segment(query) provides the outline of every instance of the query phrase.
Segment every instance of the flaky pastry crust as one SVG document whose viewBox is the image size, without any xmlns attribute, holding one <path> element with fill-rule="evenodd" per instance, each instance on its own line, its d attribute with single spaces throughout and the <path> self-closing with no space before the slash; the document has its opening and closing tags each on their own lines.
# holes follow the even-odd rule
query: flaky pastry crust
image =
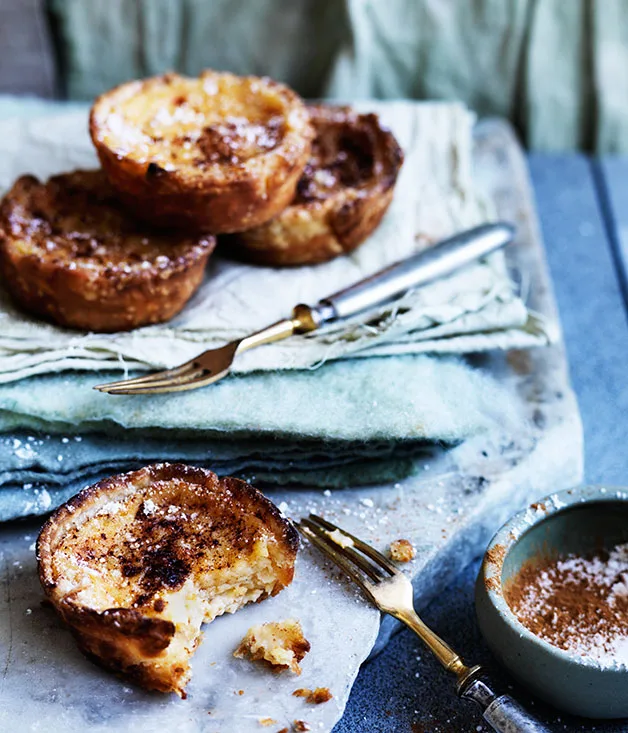
<svg viewBox="0 0 628 733">
<path fill-rule="evenodd" d="M 235 478 L 221 478 L 205 469 L 178 464 L 158 464 L 101 481 L 77 494 L 51 516 L 38 536 L 37 551 L 40 579 L 45 593 L 73 633 L 81 650 L 93 661 L 146 688 L 185 696 L 185 686 L 190 676 L 189 659 L 201 638 L 200 625 L 223 613 L 233 613 L 244 604 L 275 595 L 292 581 L 299 540 L 295 528 L 257 489 Z"/>
<path fill-rule="evenodd" d="M 171 74 L 122 84 L 96 99 L 90 115 L 90 133 L 105 171 L 123 199 L 135 214 L 156 224 L 214 233 L 239 231 L 259 225 L 277 215 L 293 198 L 296 185 L 308 159 L 313 132 L 305 106 L 297 94 L 284 85 L 267 78 L 239 77 L 229 73 L 206 70 L 197 79 Z"/>
<path fill-rule="evenodd" d="M 108 332 L 127 330 L 143 325 L 167 321 L 180 311 L 201 283 L 208 258 L 216 245 L 213 236 L 193 237 L 156 232 L 131 219 L 117 200 L 113 190 L 101 170 L 68 172 L 51 178 L 44 184 L 31 175 L 19 178 L 0 204 L 0 271 L 3 283 L 16 302 L 29 312 L 67 327 L 91 331 Z"/>
<path fill-rule="evenodd" d="M 393 190 L 403 159 L 403 154 L 392 133 L 383 127 L 376 114 L 359 114 L 346 107 L 319 105 L 308 108 L 316 134 L 310 159 L 298 184 L 295 198 L 290 205 L 274 219 L 259 227 L 225 238 L 225 253 L 234 252 L 243 259 L 257 263 L 281 266 L 318 264 L 352 251 L 367 238 L 378 225 L 392 200 Z"/>
</svg>

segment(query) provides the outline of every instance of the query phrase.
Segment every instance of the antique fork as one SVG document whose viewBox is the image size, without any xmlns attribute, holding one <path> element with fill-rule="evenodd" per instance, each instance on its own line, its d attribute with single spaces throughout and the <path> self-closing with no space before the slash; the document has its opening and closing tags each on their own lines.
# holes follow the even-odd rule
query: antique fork
<svg viewBox="0 0 628 733">
<path fill-rule="evenodd" d="M 461 698 L 475 701 L 482 708 L 484 718 L 494 730 L 503 733 L 549 733 L 549 729 L 539 722 L 509 696 L 496 694 L 486 681 L 480 679 L 482 669 L 478 666 L 468 667 L 454 650 L 425 624 L 414 610 L 412 585 L 408 578 L 389 560 L 365 542 L 317 515 L 311 514 L 296 524 L 303 536 L 315 545 L 357 583 L 369 600 L 381 611 L 389 614 L 400 620 L 416 633 L 436 657 L 444 668 L 455 675 L 457 693 Z"/>
<path fill-rule="evenodd" d="M 479 226 L 450 238 L 430 248 L 392 265 L 371 276 L 321 300 L 316 306 L 300 304 L 295 307 L 291 318 L 282 320 L 258 332 L 215 349 L 208 350 L 178 367 L 139 377 L 95 386 L 94 389 L 112 394 L 151 394 L 190 390 L 216 382 L 228 374 L 236 355 L 248 349 L 290 337 L 294 334 L 312 332 L 324 324 L 354 315 L 370 307 L 388 301 L 401 293 L 449 274 L 509 243 L 514 235 L 514 228 L 508 223 L 494 223 Z"/>
</svg>

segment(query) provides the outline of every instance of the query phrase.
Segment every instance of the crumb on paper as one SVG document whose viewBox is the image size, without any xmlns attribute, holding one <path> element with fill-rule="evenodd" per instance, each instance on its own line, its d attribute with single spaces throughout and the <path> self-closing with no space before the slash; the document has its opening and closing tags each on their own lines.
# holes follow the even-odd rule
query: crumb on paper
<svg viewBox="0 0 628 733">
<path fill-rule="evenodd" d="M 389 552 L 391 559 L 397 562 L 408 562 L 415 558 L 416 554 L 416 551 L 412 543 L 406 539 L 397 539 L 390 543 Z"/>
<path fill-rule="evenodd" d="M 309 725 L 306 721 L 298 720 L 293 721 L 293 729 L 295 733 L 301 733 L 306 732 L 311 730 Z"/>
<path fill-rule="evenodd" d="M 277 723 L 278 722 L 274 719 L 269 717 L 262 717 L 264 718 L 259 718 L 258 721 L 259 725 L 267 727 L 271 725 L 273 725 Z"/>
<path fill-rule="evenodd" d="M 300 688 L 292 692 L 293 696 L 301 697 L 305 698 L 306 702 L 313 704 L 321 704 L 327 702 L 333 698 L 333 695 L 329 689 L 325 687 L 318 687 L 313 690 L 306 688 Z"/>
<path fill-rule="evenodd" d="M 272 667 L 274 671 L 279 672 L 289 668 L 296 676 L 301 674 L 299 663 L 310 649 L 310 644 L 305 638 L 299 621 L 291 619 L 279 622 L 271 622 L 251 627 L 234 653 L 234 657 L 241 658 L 248 657 L 253 661 L 263 661 Z"/>
</svg>

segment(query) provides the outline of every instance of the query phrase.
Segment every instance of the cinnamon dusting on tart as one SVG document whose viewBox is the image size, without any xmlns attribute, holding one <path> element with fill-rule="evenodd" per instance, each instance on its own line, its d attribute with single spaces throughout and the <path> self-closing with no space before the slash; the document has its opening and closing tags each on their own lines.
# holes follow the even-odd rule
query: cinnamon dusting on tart
<svg viewBox="0 0 628 733">
<path fill-rule="evenodd" d="M 101 170 L 83 170 L 51 177 L 46 183 L 31 176 L 21 176 L 0 203 L 0 269 L 5 287 L 25 310 L 64 326 L 86 330 L 108 332 L 119 331 L 168 320 L 180 311 L 201 283 L 206 263 L 215 245 L 215 239 L 209 235 L 191 237 L 156 231 L 130 217 L 118 201 L 115 192 Z"/>
</svg>

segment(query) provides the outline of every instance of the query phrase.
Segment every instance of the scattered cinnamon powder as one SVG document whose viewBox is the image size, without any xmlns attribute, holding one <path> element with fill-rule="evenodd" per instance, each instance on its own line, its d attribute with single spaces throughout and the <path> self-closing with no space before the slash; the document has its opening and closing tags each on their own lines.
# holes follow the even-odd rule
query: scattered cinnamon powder
<svg viewBox="0 0 628 733">
<path fill-rule="evenodd" d="M 317 704 L 321 704 L 330 700 L 334 697 L 329 689 L 320 687 L 313 690 L 306 688 L 300 688 L 295 690 L 292 694 L 298 697 L 304 697 L 308 703 Z"/>
<path fill-rule="evenodd" d="M 501 570 L 506 553 L 505 545 L 497 544 L 493 547 L 489 548 L 486 554 L 486 558 L 487 562 L 498 567 Z"/>
<path fill-rule="evenodd" d="M 269 717 L 266 717 L 258 719 L 258 723 L 262 726 L 266 727 L 274 724 L 278 722 L 274 719 Z"/>
<path fill-rule="evenodd" d="M 588 556 L 569 555 L 562 558 L 531 561 L 523 565 L 519 573 L 505 585 L 505 597 L 510 607 L 523 625 L 536 635 L 557 647 L 576 655 L 597 661 L 601 666 L 628 665 L 628 543 L 617 546 L 610 551 L 601 551 Z"/>
<path fill-rule="evenodd" d="M 406 539 L 397 539 L 390 543 L 389 552 L 391 559 L 397 562 L 410 562 L 416 555 L 416 550 L 410 541 Z"/>
<path fill-rule="evenodd" d="M 295 720 L 293 723 L 293 730 L 297 733 L 302 733 L 312 730 L 307 722 L 300 720 Z"/>
</svg>

